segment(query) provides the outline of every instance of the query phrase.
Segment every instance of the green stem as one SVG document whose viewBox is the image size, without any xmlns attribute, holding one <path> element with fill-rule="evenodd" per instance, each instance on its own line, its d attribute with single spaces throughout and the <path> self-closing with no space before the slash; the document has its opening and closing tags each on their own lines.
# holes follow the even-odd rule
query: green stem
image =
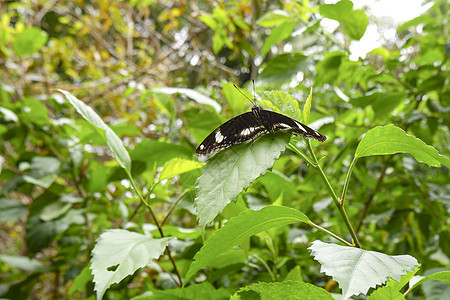
<svg viewBox="0 0 450 300">
<path fill-rule="evenodd" d="M 340 201 L 340 203 L 343 207 L 346 196 L 352 172 L 357 160 L 356 156 L 349 167 L 346 177 Z"/>
<path fill-rule="evenodd" d="M 332 236 L 336 239 L 349 246 L 353 246 L 353 245 L 344 239 L 342 238 L 330 231 L 312 222 L 310 222 L 310 224 L 311 226 L 316 228 Z"/>
<path fill-rule="evenodd" d="M 311 146 L 310 140 L 306 140 L 306 144 L 312 156 L 313 160 L 313 164 L 312 166 L 316 168 L 319 172 L 328 190 L 344 221 L 344 222 L 348 229 L 350 234 L 353 238 L 354 242 L 358 248 L 361 248 L 360 244 L 355 232 L 347 215 L 344 207 L 341 203 L 333 189 L 326 175 L 319 164 L 314 152 Z"/>
<path fill-rule="evenodd" d="M 266 269 L 269 273 L 271 277 L 274 282 L 276 281 L 275 278 L 275 277 L 272 271 L 266 262 L 256 254 L 252 255 L 263 264 Z"/>
<path fill-rule="evenodd" d="M 136 184 L 130 173 L 126 171 L 128 177 L 136 193 L 142 202 L 146 206 L 152 217 L 156 226 L 157 226 L 159 232 L 162 239 L 164 236 L 164 234 L 162 229 L 161 224 L 159 224 L 153 211 L 150 205 L 144 198 L 141 191 Z M 182 279 L 177 267 L 169 246 L 166 247 L 166 248 L 168 255 L 178 279 L 177 285 L 180 287 L 182 286 Z"/>
<path fill-rule="evenodd" d="M 291 143 L 289 143 L 287 147 L 290 150 L 296 153 L 297 154 L 305 161 L 309 164 L 313 166 L 314 166 L 314 163 L 305 155 L 299 150 L 298 150 L 296 146 Z"/>
</svg>

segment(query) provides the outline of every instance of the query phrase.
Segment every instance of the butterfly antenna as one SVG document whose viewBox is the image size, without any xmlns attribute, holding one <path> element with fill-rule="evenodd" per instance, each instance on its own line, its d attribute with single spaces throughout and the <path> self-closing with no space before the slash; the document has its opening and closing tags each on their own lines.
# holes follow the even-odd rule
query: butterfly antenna
<svg viewBox="0 0 450 300">
<path fill-rule="evenodd" d="M 251 99 L 244 94 L 240 89 L 241 88 L 238 88 L 234 83 L 233 85 L 246 99 L 253 105 L 255 105 L 255 103 L 253 103 Z"/>
<path fill-rule="evenodd" d="M 255 103 L 257 103 L 256 96 L 255 83 L 255 79 L 252 79 L 253 91 L 253 99 Z"/>
</svg>

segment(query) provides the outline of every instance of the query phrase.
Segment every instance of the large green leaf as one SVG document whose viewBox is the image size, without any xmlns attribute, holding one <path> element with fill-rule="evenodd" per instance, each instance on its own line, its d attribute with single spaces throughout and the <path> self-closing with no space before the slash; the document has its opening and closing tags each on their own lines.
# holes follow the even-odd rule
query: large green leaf
<svg viewBox="0 0 450 300">
<path fill-rule="evenodd" d="M 393 125 L 388 125 L 384 126 L 378 126 L 368 131 L 357 147 L 355 154 L 355 159 L 368 156 L 377 155 L 388 155 L 398 153 L 409 153 L 419 162 L 428 164 L 430 166 L 438 167 L 442 164 L 449 168 L 450 168 L 450 161 L 447 157 L 440 155 L 436 149 L 426 144 L 419 139 L 411 135 L 406 134 L 403 130 Z"/>
<path fill-rule="evenodd" d="M 192 150 L 186 146 L 170 143 L 153 140 L 145 140 L 138 145 L 137 145 L 135 149 L 131 151 L 131 156 L 134 161 L 141 161 L 146 162 L 147 168 L 151 169 L 159 167 L 164 165 L 168 161 L 174 158 L 183 158 L 187 159 L 192 157 Z"/>
<path fill-rule="evenodd" d="M 284 132 L 279 132 L 272 135 L 263 136 L 253 143 L 243 143 L 221 151 L 208 160 L 202 174 L 197 181 L 197 197 L 195 200 L 195 205 L 200 226 L 204 226 L 213 220 L 224 208 L 227 204 L 236 199 L 240 192 L 261 175 L 265 173 L 268 168 L 272 167 L 275 161 L 285 149 L 290 137 L 290 133 Z"/>
<path fill-rule="evenodd" d="M 419 264 L 414 257 L 407 255 L 390 256 L 379 252 L 365 250 L 358 248 L 324 243 L 318 240 L 313 242 L 310 248 L 311 254 L 321 265 L 321 272 L 333 277 L 339 284 L 342 290 L 343 300 L 347 299 L 353 295 L 366 294 L 371 287 L 375 287 L 384 283 L 391 278 L 399 282 L 402 275 L 414 270 Z"/>
<path fill-rule="evenodd" d="M 273 29 L 270 35 L 266 38 L 262 48 L 261 51 L 261 55 L 264 56 L 267 54 L 273 45 L 274 45 L 278 42 L 288 38 L 291 34 L 294 28 L 295 22 L 286 22 Z"/>
<path fill-rule="evenodd" d="M 229 299 L 234 300 L 248 300 L 252 299 L 269 300 L 287 299 L 292 300 L 309 300 L 334 299 L 331 294 L 324 289 L 308 283 L 289 281 L 282 282 L 271 282 L 269 283 L 263 282 L 251 285 L 251 286 L 242 288 Z"/>
<path fill-rule="evenodd" d="M 69 92 L 64 90 L 58 89 L 69 101 L 83 117 L 92 124 L 97 127 L 101 129 L 105 130 L 105 135 L 107 143 L 121 167 L 125 169 L 129 174 L 131 171 L 131 160 L 129 154 L 126 149 L 119 137 L 107 126 L 99 116 L 92 108 L 85 104 L 74 96 Z"/>
<path fill-rule="evenodd" d="M 347 0 L 342 0 L 334 4 L 321 4 L 319 7 L 319 11 L 322 16 L 328 18 L 333 19 L 340 22 L 341 21 L 345 19 L 351 12 L 353 8 L 353 4 L 351 1 Z"/>
<path fill-rule="evenodd" d="M 199 270 L 212 264 L 218 255 L 228 250 L 237 245 L 241 244 L 244 240 L 253 235 L 271 228 L 284 226 L 290 224 L 299 222 L 310 223 L 308 217 L 299 211 L 288 207 L 278 206 L 269 206 L 258 211 L 248 210 L 243 212 L 236 217 L 231 219 L 221 228 L 217 231 L 208 239 L 200 250 L 194 257 L 194 261 L 191 265 L 186 275 L 186 281 L 190 279 Z"/>
<path fill-rule="evenodd" d="M 17 55 L 20 56 L 31 54 L 36 52 L 40 50 L 46 43 L 48 39 L 48 34 L 38 28 L 28 28 L 23 31 L 16 36 L 13 44 L 13 48 Z"/>
<path fill-rule="evenodd" d="M 279 76 L 283 73 L 288 73 L 292 76 L 298 72 L 298 67 L 307 57 L 303 53 L 297 52 L 290 53 L 285 53 L 278 55 L 274 57 L 267 63 L 258 78 L 274 78 Z"/>
<path fill-rule="evenodd" d="M 163 253 L 171 238 L 154 239 L 148 236 L 125 230 L 113 229 L 105 232 L 101 234 L 92 252 L 91 269 L 94 276 L 95 289 L 97 293 L 97 299 L 102 299 L 105 292 L 112 284 L 119 282 L 127 276 L 132 274 L 137 270 L 147 265 L 153 259 L 157 259 Z"/>
</svg>

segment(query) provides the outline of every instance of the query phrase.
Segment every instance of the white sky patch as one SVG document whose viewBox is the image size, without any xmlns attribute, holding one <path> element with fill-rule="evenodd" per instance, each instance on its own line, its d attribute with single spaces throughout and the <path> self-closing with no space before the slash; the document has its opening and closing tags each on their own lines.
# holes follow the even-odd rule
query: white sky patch
<svg viewBox="0 0 450 300">
<path fill-rule="evenodd" d="M 353 9 L 363 9 L 369 17 L 369 24 L 364 35 L 360 41 L 351 41 L 350 48 L 351 55 L 349 59 L 358 61 L 359 57 L 364 58 L 372 50 L 383 45 L 385 40 L 392 40 L 395 38 L 396 28 L 403 23 L 416 17 L 421 15 L 435 3 L 432 2 L 422 5 L 423 0 L 352 0 L 353 4 L 354 4 Z M 392 27 L 388 29 L 384 29 L 381 36 L 376 24 L 370 22 L 372 17 L 391 19 Z M 321 21 L 321 25 L 331 32 L 336 29 L 339 24 L 336 20 L 325 19 Z M 334 4 L 338 2 L 338 0 L 324 1 L 328 4 Z"/>
</svg>

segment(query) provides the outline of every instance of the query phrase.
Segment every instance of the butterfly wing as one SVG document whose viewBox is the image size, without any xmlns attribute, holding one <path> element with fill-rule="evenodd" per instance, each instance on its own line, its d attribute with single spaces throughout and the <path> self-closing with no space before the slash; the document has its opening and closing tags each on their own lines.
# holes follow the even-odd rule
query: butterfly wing
<svg viewBox="0 0 450 300">
<path fill-rule="evenodd" d="M 315 139 L 321 142 L 323 142 L 328 138 L 309 127 L 291 118 L 281 114 L 274 112 L 266 110 L 260 110 L 259 114 L 260 116 L 261 122 L 270 132 L 274 132 L 280 130 L 291 130 L 294 135 L 301 136 L 307 138 Z"/>
<path fill-rule="evenodd" d="M 229 147 L 229 146 L 244 142 L 251 139 L 255 139 L 261 135 L 269 132 L 261 123 L 257 116 L 252 112 L 247 112 L 229 120 L 217 128 L 209 135 L 205 139 L 198 147 L 196 151 L 197 154 L 205 155 L 215 151 Z"/>
</svg>

